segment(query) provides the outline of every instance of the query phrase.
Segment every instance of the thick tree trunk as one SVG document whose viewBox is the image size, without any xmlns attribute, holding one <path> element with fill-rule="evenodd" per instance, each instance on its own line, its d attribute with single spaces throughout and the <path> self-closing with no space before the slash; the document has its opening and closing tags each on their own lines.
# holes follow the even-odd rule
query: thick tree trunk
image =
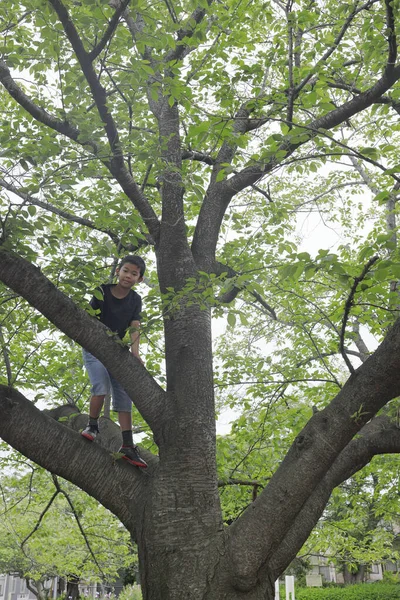
<svg viewBox="0 0 400 600">
<path fill-rule="evenodd" d="M 346 584 L 355 584 L 364 582 L 365 578 L 365 565 L 358 565 L 357 570 L 349 569 L 349 567 L 345 562 L 343 569 L 343 574 L 344 580 Z"/>
<path fill-rule="evenodd" d="M 216 540 L 210 540 L 209 545 L 204 545 L 200 549 L 194 540 L 191 548 L 187 547 L 179 549 L 165 548 L 155 545 L 150 548 L 148 543 L 141 547 L 141 552 L 145 561 L 145 581 L 141 580 L 144 600 L 274 600 L 274 581 L 269 577 L 262 576 L 256 585 L 248 591 L 238 590 L 233 587 L 230 566 L 227 559 L 228 555 L 223 536 Z M 215 542 L 220 546 L 215 547 Z"/>
<path fill-rule="evenodd" d="M 70 576 L 67 583 L 66 600 L 76 600 L 80 597 L 79 590 L 79 579 L 73 576 Z"/>
</svg>

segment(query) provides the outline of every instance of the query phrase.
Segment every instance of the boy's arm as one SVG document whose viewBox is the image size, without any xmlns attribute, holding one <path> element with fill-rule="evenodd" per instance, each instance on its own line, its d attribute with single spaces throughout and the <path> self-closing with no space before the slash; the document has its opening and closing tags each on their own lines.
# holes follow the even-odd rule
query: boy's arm
<svg viewBox="0 0 400 600">
<path fill-rule="evenodd" d="M 140 357 L 139 354 L 140 327 L 140 321 L 135 320 L 130 323 L 130 336 L 131 340 L 130 349 L 131 353 L 135 356 L 142 362 L 143 362 Z"/>
</svg>

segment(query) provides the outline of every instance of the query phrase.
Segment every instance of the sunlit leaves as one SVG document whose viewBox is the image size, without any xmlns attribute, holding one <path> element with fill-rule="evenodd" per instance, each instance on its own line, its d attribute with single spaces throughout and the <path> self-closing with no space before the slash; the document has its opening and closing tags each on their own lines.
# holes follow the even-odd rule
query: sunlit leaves
<svg viewBox="0 0 400 600">
<path fill-rule="evenodd" d="M 54 498 L 55 489 L 50 475 L 37 467 L 27 464 L 22 468 L 20 464 L 16 472 L 16 464 L 10 457 L 10 466 L 13 466 L 14 475 L 4 475 L 0 481 L 1 490 L 0 515 L 0 568 L 2 572 L 13 571 L 34 581 L 44 581 L 52 576 L 69 577 L 72 573 L 79 578 L 102 582 L 115 580 L 121 568 L 131 565 L 135 560 L 129 540 L 129 535 L 114 516 L 92 499 L 66 482 L 59 479 L 58 483 L 67 496 L 59 494 Z"/>
</svg>

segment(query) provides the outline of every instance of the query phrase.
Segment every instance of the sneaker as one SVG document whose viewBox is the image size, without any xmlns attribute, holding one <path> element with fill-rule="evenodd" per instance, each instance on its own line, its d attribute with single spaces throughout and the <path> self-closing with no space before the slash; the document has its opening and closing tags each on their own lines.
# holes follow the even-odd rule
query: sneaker
<svg viewBox="0 0 400 600">
<path fill-rule="evenodd" d="M 140 457 L 139 452 L 137 446 L 122 446 L 118 452 L 123 455 L 122 458 L 131 464 L 135 466 L 143 468 L 147 468 L 147 463 Z"/>
<path fill-rule="evenodd" d="M 96 426 L 88 424 L 87 426 L 81 433 L 82 436 L 91 441 L 93 441 L 99 433 L 99 429 Z"/>
</svg>

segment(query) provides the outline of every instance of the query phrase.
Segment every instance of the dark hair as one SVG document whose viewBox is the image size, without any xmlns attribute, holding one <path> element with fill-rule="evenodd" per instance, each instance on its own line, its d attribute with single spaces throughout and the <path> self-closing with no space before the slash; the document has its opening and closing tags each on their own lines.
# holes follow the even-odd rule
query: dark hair
<svg viewBox="0 0 400 600">
<path fill-rule="evenodd" d="M 140 270 L 140 274 L 143 278 L 144 272 L 145 274 L 146 266 L 144 260 L 140 257 L 136 255 L 126 255 L 121 261 L 119 265 L 120 269 L 124 264 L 129 263 L 137 266 Z"/>
</svg>

